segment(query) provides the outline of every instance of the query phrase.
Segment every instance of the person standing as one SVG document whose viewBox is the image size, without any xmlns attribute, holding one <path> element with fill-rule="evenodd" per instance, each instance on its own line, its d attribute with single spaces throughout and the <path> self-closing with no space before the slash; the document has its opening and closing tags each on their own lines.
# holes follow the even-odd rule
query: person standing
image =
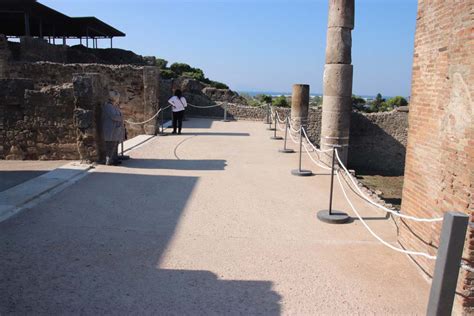
<svg viewBox="0 0 474 316">
<path fill-rule="evenodd" d="M 168 102 L 172 107 L 172 122 L 173 130 L 172 134 L 177 134 L 175 133 L 181 134 L 182 127 L 182 123 L 185 109 L 187 107 L 187 103 L 186 99 L 182 96 L 182 94 L 181 90 L 177 89 L 176 89 L 174 93 L 174 96 L 169 99 Z"/>
<path fill-rule="evenodd" d="M 106 165 L 115 165 L 120 164 L 117 153 L 119 143 L 124 140 L 124 123 L 122 114 L 119 107 L 120 94 L 113 90 L 109 92 L 109 98 L 102 107 L 102 113 L 101 117 L 102 121 L 102 130 L 105 143 Z"/>
</svg>

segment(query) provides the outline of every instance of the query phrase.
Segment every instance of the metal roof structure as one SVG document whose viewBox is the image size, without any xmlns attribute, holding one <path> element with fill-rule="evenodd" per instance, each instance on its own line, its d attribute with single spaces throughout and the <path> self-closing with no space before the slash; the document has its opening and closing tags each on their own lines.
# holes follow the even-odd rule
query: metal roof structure
<svg viewBox="0 0 474 316">
<path fill-rule="evenodd" d="M 40 3 L 35 0 L 0 0 L 0 33 L 10 37 L 30 36 L 48 38 L 71 38 L 86 39 L 90 38 L 94 39 L 103 38 L 123 37 L 126 34 L 94 17 L 70 17 Z"/>
</svg>

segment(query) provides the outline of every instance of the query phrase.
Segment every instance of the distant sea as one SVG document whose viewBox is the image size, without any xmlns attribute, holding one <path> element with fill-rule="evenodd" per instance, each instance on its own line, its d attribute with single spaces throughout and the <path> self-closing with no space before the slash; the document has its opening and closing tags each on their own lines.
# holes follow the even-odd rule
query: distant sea
<svg viewBox="0 0 474 316">
<path fill-rule="evenodd" d="M 240 94 L 245 94 L 254 97 L 257 95 L 262 94 L 269 95 L 273 97 L 282 96 L 280 95 L 287 96 L 291 96 L 292 92 L 285 92 L 267 91 L 236 91 Z M 360 95 L 360 97 L 368 99 L 374 99 L 375 97 L 376 96 L 364 95 Z M 314 97 L 315 96 L 322 96 L 322 94 L 320 93 L 310 93 L 310 96 Z"/>
</svg>

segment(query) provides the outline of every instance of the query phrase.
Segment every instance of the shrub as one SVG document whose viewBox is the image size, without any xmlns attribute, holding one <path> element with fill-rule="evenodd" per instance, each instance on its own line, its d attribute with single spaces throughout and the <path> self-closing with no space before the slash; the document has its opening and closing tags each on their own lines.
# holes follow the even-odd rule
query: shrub
<svg viewBox="0 0 474 316">
<path fill-rule="evenodd" d="M 406 99 L 400 96 L 396 96 L 396 97 L 391 98 L 386 101 L 386 104 L 391 107 L 393 108 L 397 107 L 404 106 L 408 105 L 408 103 Z"/>
<path fill-rule="evenodd" d="M 226 84 L 216 81 L 210 81 L 211 86 L 217 89 L 229 89 L 229 88 Z"/>
<path fill-rule="evenodd" d="M 259 94 L 255 96 L 255 99 L 263 103 L 269 104 L 267 103 L 272 103 L 272 97 L 269 95 L 261 94 Z"/>
<path fill-rule="evenodd" d="M 290 106 L 288 102 L 286 97 L 282 95 L 275 98 L 274 98 L 272 102 L 273 106 L 282 107 L 288 107 Z"/>
<path fill-rule="evenodd" d="M 156 58 L 155 62 L 155 66 L 159 68 L 160 69 L 166 69 L 166 67 L 168 63 L 168 61 L 164 59 L 158 58 Z"/>
<path fill-rule="evenodd" d="M 173 63 L 172 65 L 171 63 L 170 69 L 178 75 L 181 75 L 186 72 L 195 72 L 192 70 L 194 70 L 190 65 L 183 63 Z"/>
<path fill-rule="evenodd" d="M 177 78 L 177 74 L 172 71 L 173 70 L 167 69 L 162 69 L 160 73 L 162 78 L 165 79 L 170 79 Z"/>
<path fill-rule="evenodd" d="M 354 95 L 352 95 L 352 107 L 358 110 L 364 111 L 365 109 L 366 101 L 362 98 L 358 96 Z"/>
<path fill-rule="evenodd" d="M 314 106 L 318 107 L 322 105 L 323 97 L 321 96 L 313 96 L 315 97 L 311 97 L 310 100 L 309 104 L 310 106 Z"/>
</svg>

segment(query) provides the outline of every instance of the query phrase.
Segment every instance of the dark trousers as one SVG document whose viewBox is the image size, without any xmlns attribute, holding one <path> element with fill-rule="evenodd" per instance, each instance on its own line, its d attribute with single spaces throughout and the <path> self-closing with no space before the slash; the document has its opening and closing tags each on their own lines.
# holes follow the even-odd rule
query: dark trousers
<svg viewBox="0 0 474 316">
<path fill-rule="evenodd" d="M 184 111 L 174 112 L 172 114 L 172 119 L 173 133 L 177 133 L 176 132 L 178 129 L 178 133 L 181 133 L 183 117 L 184 117 L 184 112 L 186 111 L 182 110 Z"/>
<path fill-rule="evenodd" d="M 118 150 L 118 146 L 119 142 L 113 141 L 106 141 L 105 144 L 106 164 L 109 165 L 115 163 L 118 159 L 117 152 Z"/>
</svg>

